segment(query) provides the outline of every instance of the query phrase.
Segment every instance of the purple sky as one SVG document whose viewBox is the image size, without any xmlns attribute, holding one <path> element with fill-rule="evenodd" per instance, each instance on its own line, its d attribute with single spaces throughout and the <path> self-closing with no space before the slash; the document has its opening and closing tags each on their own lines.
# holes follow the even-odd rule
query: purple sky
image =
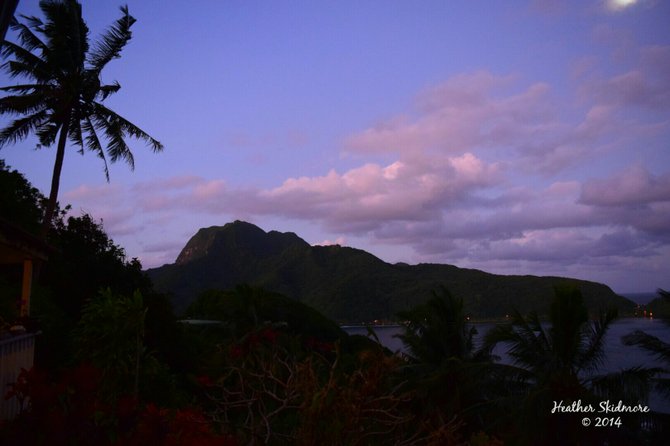
<svg viewBox="0 0 670 446">
<path fill-rule="evenodd" d="M 59 200 L 102 220 L 108 233 L 147 268 L 173 262 L 183 245 L 199 228 L 243 218 L 267 230 L 293 231 L 311 243 L 336 243 L 365 249 L 388 261 L 447 263 L 504 274 L 562 275 L 604 282 L 620 293 L 670 287 L 670 2 L 660 0 L 408 1 L 205 1 L 129 0 L 130 12 L 137 18 L 132 41 L 103 74 L 104 82 L 119 81 L 123 89 L 105 103 L 165 144 L 165 153 L 154 155 L 140 142 L 131 141 L 137 163 L 133 173 L 123 164 L 111 165 L 111 182 L 106 184 L 101 163 L 92 153 L 67 152 Z M 34 139 L 2 149 L 0 156 L 47 194 L 55 154 L 53 148 L 34 151 Z M 84 13 L 94 38 L 120 15 L 115 1 L 83 1 Z M 36 1 L 21 0 L 17 14 L 39 14 Z M 11 83 L 3 73 L 0 83 Z"/>
</svg>

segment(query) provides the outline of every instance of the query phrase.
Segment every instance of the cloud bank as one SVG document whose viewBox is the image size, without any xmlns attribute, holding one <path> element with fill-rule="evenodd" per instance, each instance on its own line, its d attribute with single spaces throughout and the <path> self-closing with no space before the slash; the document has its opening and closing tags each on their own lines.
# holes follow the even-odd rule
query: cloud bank
<svg viewBox="0 0 670 446">
<path fill-rule="evenodd" d="M 344 137 L 341 150 L 359 165 L 345 169 L 331 169 L 319 176 L 292 177 L 271 188 L 232 185 L 223 180 L 189 176 L 172 177 L 123 187 L 107 186 L 99 189 L 83 186 L 64 195 L 64 199 L 102 218 L 111 235 L 151 234 L 141 243 L 146 267 L 173 260 L 188 235 L 167 245 L 156 239 L 162 227 L 181 219 L 185 235 L 201 226 L 200 221 L 228 217 L 272 217 L 316 225 L 324 231 L 323 244 L 359 237 L 390 252 L 394 246 L 411 247 L 413 257 L 393 260 L 447 262 L 505 273 L 565 274 L 612 282 L 624 271 L 644 270 L 639 283 L 629 284 L 647 289 L 662 285 L 645 282 L 658 279 L 670 256 L 670 172 L 667 167 L 650 166 L 641 161 L 628 165 L 610 165 L 613 155 L 638 148 L 639 144 L 662 145 L 670 141 L 670 47 L 653 46 L 641 50 L 635 68 L 606 76 L 585 67 L 573 96 L 564 97 L 545 82 L 526 82 L 518 76 L 499 75 L 486 71 L 458 75 L 418 93 L 408 110 Z"/>
</svg>

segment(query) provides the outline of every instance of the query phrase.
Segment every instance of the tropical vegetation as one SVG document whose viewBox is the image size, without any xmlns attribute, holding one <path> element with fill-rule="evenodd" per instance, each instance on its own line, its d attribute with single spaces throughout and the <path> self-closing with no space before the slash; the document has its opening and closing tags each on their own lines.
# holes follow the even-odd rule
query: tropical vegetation
<svg viewBox="0 0 670 446">
<path fill-rule="evenodd" d="M 610 431 L 585 430 L 579 422 L 580 413 L 564 413 L 560 410 L 547 414 L 556 404 L 598 407 L 598 403 L 602 400 L 647 402 L 650 380 L 659 370 L 637 367 L 610 374 L 597 374 L 604 361 L 604 342 L 607 331 L 617 316 L 616 310 L 611 308 L 600 312 L 594 320 L 590 319 L 579 289 L 558 288 L 552 304 L 548 322 L 544 323 L 535 312 L 525 316 L 515 312 L 510 323 L 496 327 L 487 333 L 483 348 L 490 351 L 498 344 L 504 344 L 514 365 L 503 366 L 502 383 L 507 383 L 510 391 L 508 401 L 509 413 L 513 415 L 510 426 L 514 429 L 509 434 L 528 444 L 540 442 L 547 444 L 576 444 L 586 438 L 593 442 L 606 441 Z M 615 437 L 631 436 L 627 441 L 634 441 L 636 433 L 630 431 L 628 426 L 618 425 Z M 641 421 L 636 419 L 638 430 Z"/>
<path fill-rule="evenodd" d="M 57 141 L 57 158 L 48 200 L 23 177 L 0 160 L 0 207 L 7 224 L 29 234 L 41 234 L 50 254 L 34 284 L 32 317 L 20 319 L 14 300 L 21 275 L 14 265 L 0 265 L 0 322 L 40 332 L 35 353 L 35 367 L 22 371 L 3 396 L 19 403 L 20 413 L 12 420 L 0 423 L 0 445 L 35 445 L 408 445 L 664 444 L 663 416 L 634 413 L 599 429 L 581 427 L 579 412 L 555 410 L 557 406 L 589 406 L 604 398 L 645 404 L 651 385 L 667 391 L 666 370 L 637 367 L 602 375 L 605 335 L 618 313 L 613 308 L 591 316 L 583 292 L 596 290 L 590 303 L 618 302 L 605 287 L 580 281 L 515 277 L 506 281 L 481 272 L 436 265 L 387 265 L 365 252 L 337 247 L 311 248 L 294 234 L 270 233 L 244 223 L 201 231 L 175 264 L 151 275 L 163 280 L 179 269 L 207 271 L 208 251 L 238 274 L 232 284 L 228 276 L 209 281 L 186 301 L 157 290 L 137 259 L 128 259 L 124 250 L 106 234 L 103 222 L 89 215 L 73 216 L 56 202 L 61 168 L 67 141 L 102 157 L 108 175 L 106 158 L 134 163 L 125 136 L 146 140 L 155 151 L 162 145 L 101 103 L 120 88 L 118 84 L 102 85 L 100 72 L 127 45 L 134 20 L 123 7 L 122 16 L 90 50 L 80 4 L 73 0 L 39 2 L 46 20 L 27 16 L 12 25 L 22 45 L 5 41 L 6 71 L 31 83 L 2 88 L 13 94 L 0 99 L 0 113 L 21 116 L 0 132 L 0 146 L 22 140 L 33 132 L 44 147 Z M 392 352 L 382 346 L 371 328 L 368 336 L 351 336 L 314 307 L 339 318 L 356 302 L 354 316 L 366 319 L 379 313 L 401 321 L 404 352 Z M 510 310 L 510 320 L 493 328 L 480 344 L 470 320 L 477 313 L 487 316 Z M 624 343 L 639 346 L 668 361 L 668 344 L 641 331 L 625 336 Z M 531 301 L 549 315 L 545 321 L 537 311 L 524 314 L 511 304 Z M 497 360 L 501 347 L 513 361 L 510 365 Z M 178 319 L 171 304 L 177 302 L 186 319 Z M 524 296 L 510 296 L 511 290 L 521 290 Z M 107 139 L 105 151 L 97 132 Z M 491 301 L 481 302 L 484 290 Z M 545 294 L 554 284 L 552 299 Z M 447 271 L 451 280 L 439 280 Z"/>
<path fill-rule="evenodd" d="M 670 400 L 670 343 L 664 341 L 658 337 L 647 333 L 641 330 L 637 330 L 624 336 L 621 341 L 626 345 L 638 347 L 654 357 L 663 364 L 663 367 L 651 382 L 657 392 L 666 400 Z M 666 327 L 670 328 L 670 292 L 662 289 L 657 290 L 658 297 L 648 305 L 650 311 L 663 321 Z M 653 414 L 649 422 L 649 429 L 654 435 L 660 439 L 667 438 L 668 431 L 670 428 L 670 414 Z"/>
<path fill-rule="evenodd" d="M 433 291 L 430 299 L 423 304 L 399 313 L 398 317 L 403 321 L 403 332 L 397 336 L 405 346 L 405 363 L 400 370 L 408 382 L 406 384 L 421 395 L 421 405 L 415 409 L 427 418 L 438 416 L 442 422 L 458 416 L 465 421 L 471 434 L 485 427 L 485 405 L 487 398 L 487 377 L 490 372 L 491 358 L 487 351 L 475 349 L 474 338 L 477 332 L 474 326 L 468 323 L 462 299 L 456 297 L 445 288 L 441 288 L 439 292 Z"/>
<path fill-rule="evenodd" d="M 18 33 L 19 43 L 4 41 L 2 45 L 2 56 L 10 59 L 1 66 L 13 78 L 20 78 L 24 83 L 0 87 L 0 91 L 10 93 L 0 99 L 0 114 L 18 117 L 0 132 L 0 147 L 26 139 L 32 133 L 38 138 L 38 147 L 49 147 L 57 141 L 56 156 L 52 177 L 50 194 L 43 214 L 42 235 L 47 233 L 56 209 L 61 173 L 68 141 L 78 147 L 82 155 L 86 149 L 93 152 L 103 161 L 105 176 L 109 179 L 107 156 L 111 162 L 123 160 L 133 167 L 134 157 L 124 138 L 130 136 L 146 141 L 153 151 L 161 151 L 164 146 L 144 131 L 103 104 L 104 100 L 121 89 L 120 83 L 103 84 L 101 79 L 102 71 L 110 61 L 118 57 L 131 38 L 131 28 L 135 21 L 125 6 L 121 8 L 122 15 L 93 46 L 89 41 L 89 30 L 82 17 L 82 6 L 74 0 L 42 0 L 39 5 L 45 19 L 23 16 L 23 22 L 14 21 L 10 28 Z"/>
</svg>

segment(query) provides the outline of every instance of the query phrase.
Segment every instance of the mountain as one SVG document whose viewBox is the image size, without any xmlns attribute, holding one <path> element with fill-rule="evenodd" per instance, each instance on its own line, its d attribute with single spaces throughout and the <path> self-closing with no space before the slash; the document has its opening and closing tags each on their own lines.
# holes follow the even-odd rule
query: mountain
<svg viewBox="0 0 670 446">
<path fill-rule="evenodd" d="M 440 264 L 389 264 L 363 250 L 338 246 L 312 246 L 293 233 L 267 232 L 248 222 L 236 221 L 225 225 L 200 229 L 187 243 L 174 263 L 147 270 L 157 290 L 172 293 L 175 310 L 182 313 L 201 292 L 210 289 L 228 290 L 240 284 L 247 284 L 289 296 L 310 306 L 337 321 L 356 322 L 393 318 L 397 312 L 425 301 L 433 290 L 443 286 L 464 299 L 466 311 L 476 318 L 503 317 L 515 308 L 523 312 L 534 310 L 546 314 L 556 285 L 571 284 L 580 288 L 590 309 L 613 305 L 625 312 L 632 311 L 634 304 L 600 283 L 557 277 L 519 276 L 505 276 Z"/>
</svg>

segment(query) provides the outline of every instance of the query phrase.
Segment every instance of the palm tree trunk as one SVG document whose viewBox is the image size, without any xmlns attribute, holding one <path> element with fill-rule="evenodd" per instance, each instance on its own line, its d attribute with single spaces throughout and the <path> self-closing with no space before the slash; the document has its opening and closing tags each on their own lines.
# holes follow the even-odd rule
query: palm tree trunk
<svg viewBox="0 0 670 446">
<path fill-rule="evenodd" d="M 52 176 L 51 189 L 42 224 L 40 235 L 42 239 L 46 239 L 48 233 L 51 226 L 57 202 L 59 187 L 60 177 L 64 158 L 65 148 L 69 131 L 70 112 L 67 116 L 60 130 L 55 163 Z"/>
</svg>

